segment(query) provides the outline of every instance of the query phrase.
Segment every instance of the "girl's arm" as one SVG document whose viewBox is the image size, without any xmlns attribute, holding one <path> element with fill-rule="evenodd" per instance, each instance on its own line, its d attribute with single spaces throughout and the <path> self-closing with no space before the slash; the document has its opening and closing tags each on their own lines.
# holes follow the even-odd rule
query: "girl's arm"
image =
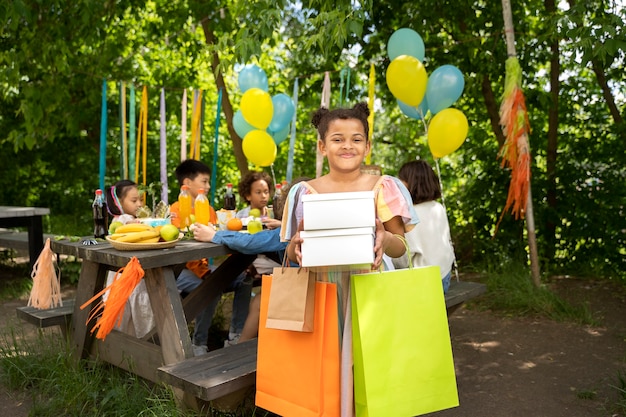
<svg viewBox="0 0 626 417">
<path fill-rule="evenodd" d="M 399 235 L 404 237 L 404 226 L 400 216 L 396 216 L 383 224 L 378 218 L 376 221 L 376 239 L 374 249 L 375 255 L 375 259 L 372 265 L 372 269 L 378 269 L 381 264 L 383 253 L 392 258 L 400 258 L 406 251 L 406 249 L 403 241 L 395 236 L 393 235 Z"/>
</svg>

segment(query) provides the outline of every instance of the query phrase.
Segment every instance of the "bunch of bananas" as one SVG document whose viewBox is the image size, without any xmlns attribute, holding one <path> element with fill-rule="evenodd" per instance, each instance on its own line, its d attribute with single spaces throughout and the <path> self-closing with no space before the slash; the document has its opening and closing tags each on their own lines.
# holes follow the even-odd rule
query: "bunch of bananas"
<svg viewBox="0 0 626 417">
<path fill-rule="evenodd" d="M 131 223 L 116 227 L 115 233 L 108 236 L 110 240 L 115 240 L 119 242 L 130 243 L 157 243 L 160 239 L 160 234 L 159 230 L 147 224 L 135 223 Z"/>
</svg>

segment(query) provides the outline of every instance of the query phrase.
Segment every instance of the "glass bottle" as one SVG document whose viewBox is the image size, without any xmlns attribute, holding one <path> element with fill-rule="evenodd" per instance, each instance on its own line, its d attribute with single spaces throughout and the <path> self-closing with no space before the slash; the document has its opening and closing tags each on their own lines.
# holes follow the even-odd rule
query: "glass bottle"
<svg viewBox="0 0 626 417">
<path fill-rule="evenodd" d="M 105 200 L 101 189 L 97 189 L 95 192 L 95 197 L 92 204 L 93 219 L 94 225 L 94 237 L 104 239 L 108 232 L 108 214 Z"/>
<path fill-rule="evenodd" d="M 195 200 L 194 209 L 197 224 L 208 225 L 210 220 L 210 207 L 208 199 L 204 193 L 204 189 L 199 189 L 198 194 Z"/>
<path fill-rule="evenodd" d="M 187 185 L 183 185 L 179 194 L 178 200 L 179 204 L 179 212 L 180 224 L 179 228 L 183 229 L 191 225 L 191 218 L 192 198 L 189 193 Z"/>
<path fill-rule="evenodd" d="M 226 191 L 224 197 L 224 209 L 227 210 L 235 210 L 236 208 L 236 200 L 232 187 L 232 183 L 227 183 L 226 186 Z"/>
</svg>

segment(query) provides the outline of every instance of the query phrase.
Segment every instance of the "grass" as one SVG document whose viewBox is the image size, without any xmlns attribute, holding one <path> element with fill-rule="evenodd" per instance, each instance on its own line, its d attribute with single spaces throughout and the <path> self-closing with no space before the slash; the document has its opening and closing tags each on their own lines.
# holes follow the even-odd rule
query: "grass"
<svg viewBox="0 0 626 417">
<path fill-rule="evenodd" d="M 598 324 L 587 305 L 573 305 L 559 297 L 546 286 L 535 287 L 531 279 L 529 269 L 523 265 L 512 263 L 506 263 L 490 270 L 484 274 L 488 295 L 472 304 L 483 310 L 490 310 L 498 314 L 510 316 L 520 316 L 543 317 L 562 322 L 572 322 L 585 325 L 594 325 Z"/>
</svg>

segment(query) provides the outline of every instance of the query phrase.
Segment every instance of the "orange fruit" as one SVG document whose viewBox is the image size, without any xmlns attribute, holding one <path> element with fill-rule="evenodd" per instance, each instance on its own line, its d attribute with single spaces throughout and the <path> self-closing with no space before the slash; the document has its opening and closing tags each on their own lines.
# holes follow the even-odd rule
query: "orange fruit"
<svg viewBox="0 0 626 417">
<path fill-rule="evenodd" d="M 243 226 L 241 219 L 237 218 L 232 218 L 227 221 L 226 226 L 227 229 L 233 231 L 238 231 L 242 230 Z"/>
</svg>

